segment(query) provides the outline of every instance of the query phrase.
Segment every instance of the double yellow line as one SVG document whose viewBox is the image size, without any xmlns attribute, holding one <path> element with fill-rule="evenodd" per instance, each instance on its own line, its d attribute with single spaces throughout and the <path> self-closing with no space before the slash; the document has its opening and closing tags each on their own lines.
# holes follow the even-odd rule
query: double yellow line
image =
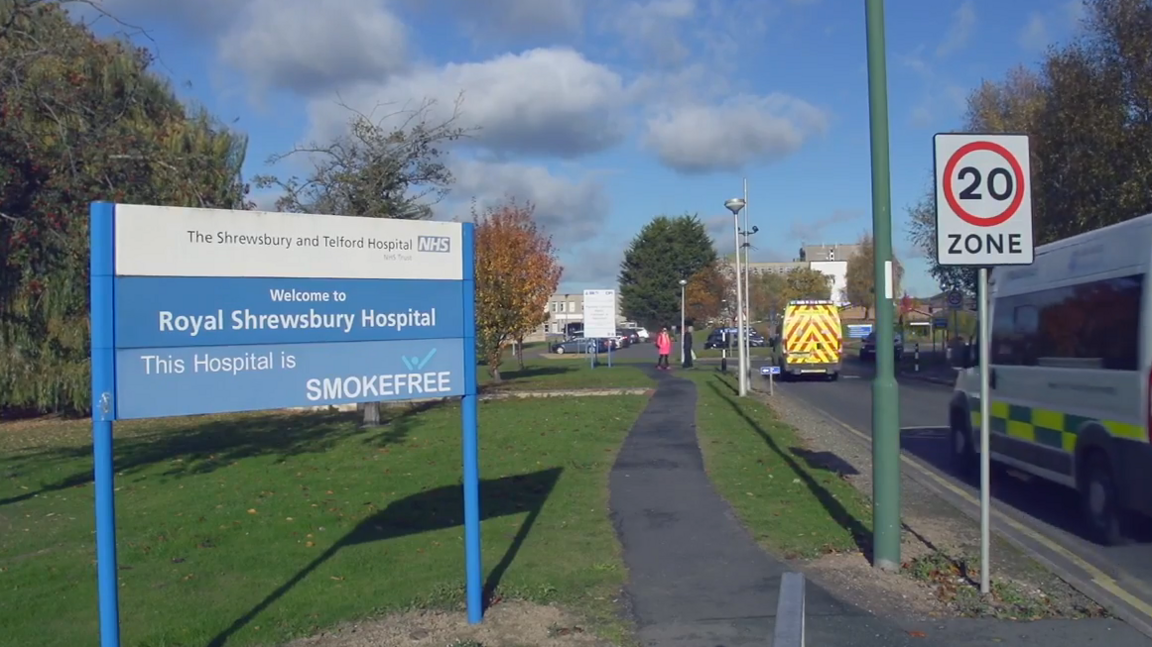
<svg viewBox="0 0 1152 647">
<path fill-rule="evenodd" d="M 1152 624 L 1152 605 L 1126 589 L 1116 580 L 1095 566 L 1048 537 L 1000 512 L 997 508 L 993 507 L 991 514 L 997 521 L 1009 527 L 1014 531 L 1058 555 L 1086 573 L 1092 583 L 1111 595 L 1127 604 L 1145 616 L 1145 624 Z M 980 500 L 935 472 L 932 468 L 902 452 L 900 457 L 902 462 L 929 479 L 937 486 L 944 489 L 973 506 L 980 508 Z M 804 403 L 870 445 L 872 441 L 870 436 L 841 421 L 825 411 Z M 1041 560 L 1048 561 L 1043 556 L 1035 555 Z"/>
</svg>

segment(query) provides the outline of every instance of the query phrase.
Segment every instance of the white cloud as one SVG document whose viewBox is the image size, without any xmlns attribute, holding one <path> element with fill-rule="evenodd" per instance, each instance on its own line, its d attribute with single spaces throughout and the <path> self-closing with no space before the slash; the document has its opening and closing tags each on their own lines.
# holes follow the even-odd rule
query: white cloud
<svg viewBox="0 0 1152 647">
<path fill-rule="evenodd" d="M 612 70 L 592 62 L 571 49 L 534 49 L 520 54 L 506 54 L 483 62 L 455 63 L 439 68 L 425 68 L 391 79 L 382 85 L 362 84 L 341 94 L 343 102 L 365 113 L 380 105 L 403 105 L 426 98 L 435 99 L 444 117 L 462 91 L 464 99 L 461 126 L 479 128 L 472 141 L 498 153 L 539 154 L 572 157 L 604 150 L 620 143 L 624 133 L 624 110 L 627 100 L 623 79 Z M 331 99 L 313 99 L 308 105 L 313 137 L 324 141 L 344 130 L 348 113 Z"/>
<path fill-rule="evenodd" d="M 937 56 L 944 56 L 959 50 L 965 46 L 973 33 L 976 21 L 976 14 L 973 0 L 965 0 L 952 15 L 952 21 L 944 39 L 936 50 Z"/>
<path fill-rule="evenodd" d="M 380 79 L 404 69 L 407 57 L 406 27 L 378 0 L 252 0 L 243 11 L 241 16 L 219 40 L 219 53 L 224 62 L 244 71 L 259 87 L 288 89 L 308 95 L 368 79 Z"/>
<path fill-rule="evenodd" d="M 464 0 L 402 0 L 407 6 L 420 11 L 432 12 L 440 16 L 450 15 L 465 25 L 467 31 L 477 36 L 494 36 L 538 39 L 542 37 L 552 37 L 572 35 L 581 31 L 588 4 L 587 0 Z"/>
<path fill-rule="evenodd" d="M 539 225 L 554 237 L 554 241 L 560 248 L 588 241 L 603 232 L 610 204 L 606 192 L 593 174 L 575 180 L 555 175 L 544 167 L 508 162 L 493 162 L 478 160 L 457 160 L 451 165 L 456 181 L 453 191 L 453 201 L 459 209 L 462 202 L 474 197 L 481 206 L 498 204 L 511 197 L 521 201 L 531 201 L 535 206 L 535 218 Z"/>
<path fill-rule="evenodd" d="M 751 163 L 776 161 L 796 151 L 812 136 L 826 132 L 829 118 L 826 112 L 800 99 L 785 94 L 773 94 L 763 97 L 742 95 L 717 106 L 691 105 L 674 105 L 659 111 L 648 121 L 645 143 L 667 167 L 685 173 L 704 173 L 721 170 L 737 170 Z"/>
<path fill-rule="evenodd" d="M 636 49 L 648 62 L 664 66 L 676 65 L 685 61 L 692 53 L 689 45 L 685 43 L 681 31 L 685 24 L 689 24 L 697 14 L 696 0 L 649 0 L 645 2 L 634 1 L 620 6 L 608 14 L 612 27 L 618 34 L 626 47 Z"/>
<path fill-rule="evenodd" d="M 618 284 L 619 273 L 625 249 L 632 237 L 609 232 L 599 239 L 574 247 L 562 247 L 560 262 L 564 269 L 560 286 L 561 292 L 600 288 L 614 289 Z"/>
</svg>

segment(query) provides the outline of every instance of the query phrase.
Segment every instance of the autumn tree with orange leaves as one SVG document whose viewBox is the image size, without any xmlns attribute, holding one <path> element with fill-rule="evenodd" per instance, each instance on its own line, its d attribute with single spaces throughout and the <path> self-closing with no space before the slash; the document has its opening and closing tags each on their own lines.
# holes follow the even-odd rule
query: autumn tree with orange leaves
<svg viewBox="0 0 1152 647">
<path fill-rule="evenodd" d="M 477 343 L 479 356 L 486 360 L 489 372 L 494 381 L 499 381 L 504 346 L 511 341 L 520 341 L 547 320 L 546 306 L 550 297 L 557 289 L 562 273 L 551 238 L 539 230 L 534 219 L 534 205 L 529 202 L 521 203 L 509 198 L 504 204 L 486 208 L 479 212 L 473 207 L 472 214 L 475 224 L 475 272 Z"/>
<path fill-rule="evenodd" d="M 719 318 L 725 309 L 725 300 L 734 300 L 732 266 L 725 262 L 718 261 L 704 267 L 689 278 L 685 290 L 685 307 L 686 317 L 699 325 Z"/>
</svg>

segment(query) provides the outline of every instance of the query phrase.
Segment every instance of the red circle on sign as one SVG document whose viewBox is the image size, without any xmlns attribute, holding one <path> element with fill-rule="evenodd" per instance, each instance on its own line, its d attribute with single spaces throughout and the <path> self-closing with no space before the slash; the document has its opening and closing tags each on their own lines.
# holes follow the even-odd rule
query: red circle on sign
<svg viewBox="0 0 1152 647">
<path fill-rule="evenodd" d="M 1008 150 L 999 144 L 988 141 L 975 141 L 962 146 L 949 158 L 944 170 L 944 194 L 949 205 L 957 216 L 970 225 L 982 227 L 992 227 L 1006 222 L 1017 212 L 1023 201 L 1025 181 L 1023 170 L 1020 164 Z M 981 217 L 967 211 L 959 203 L 953 191 L 953 175 L 960 160 L 967 155 L 979 151 L 986 151 L 996 153 L 1005 159 L 1011 167 L 1016 183 L 1015 195 L 1006 209 L 999 214 L 991 217 Z"/>
</svg>

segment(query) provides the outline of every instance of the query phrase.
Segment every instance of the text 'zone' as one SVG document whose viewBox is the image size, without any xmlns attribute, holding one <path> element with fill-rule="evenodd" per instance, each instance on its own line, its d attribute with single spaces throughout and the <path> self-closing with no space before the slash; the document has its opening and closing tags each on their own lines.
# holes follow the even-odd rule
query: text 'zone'
<svg viewBox="0 0 1152 647">
<path fill-rule="evenodd" d="M 964 254 L 997 253 L 1024 254 L 1022 234 L 1017 233 L 1010 234 L 947 234 L 949 242 L 948 249 L 948 254 Z"/>
</svg>

